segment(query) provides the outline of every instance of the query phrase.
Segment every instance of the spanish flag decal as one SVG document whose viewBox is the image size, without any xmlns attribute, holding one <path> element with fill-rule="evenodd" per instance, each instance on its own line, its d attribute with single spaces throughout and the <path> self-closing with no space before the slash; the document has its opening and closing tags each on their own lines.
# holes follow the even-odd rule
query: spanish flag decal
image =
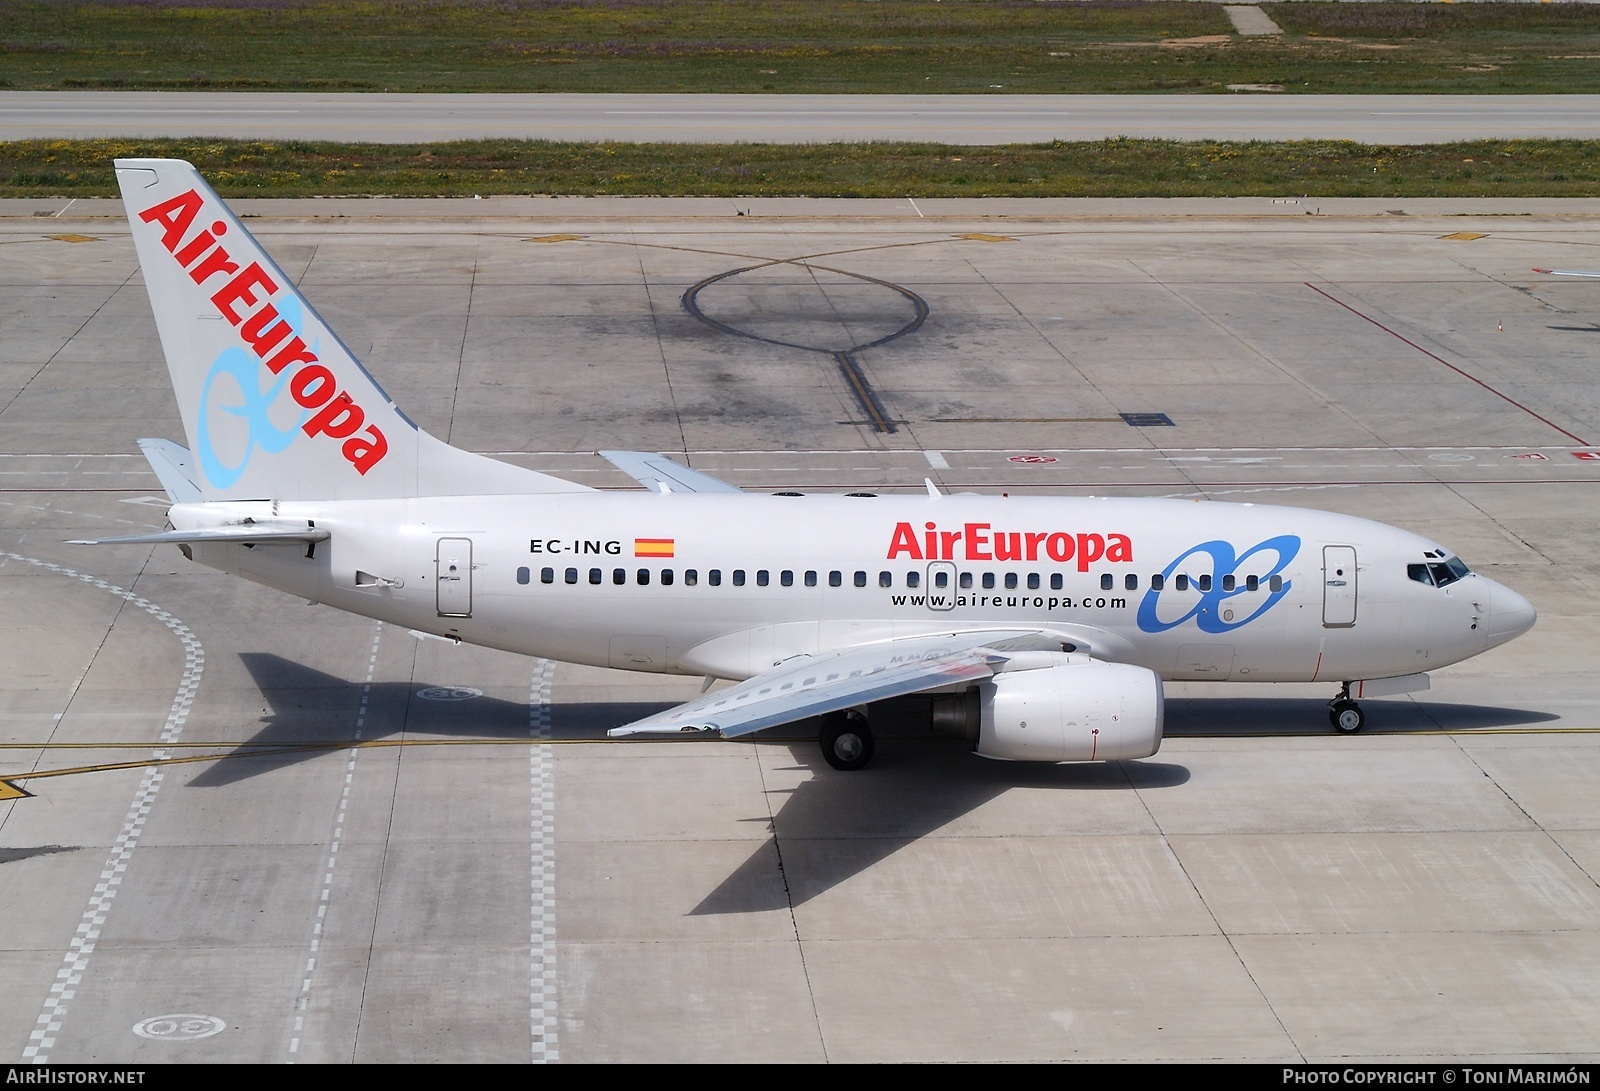
<svg viewBox="0 0 1600 1091">
<path fill-rule="evenodd" d="M 675 557 L 675 539 L 669 538 L 637 538 L 634 542 L 634 557 L 669 558 Z"/>
</svg>

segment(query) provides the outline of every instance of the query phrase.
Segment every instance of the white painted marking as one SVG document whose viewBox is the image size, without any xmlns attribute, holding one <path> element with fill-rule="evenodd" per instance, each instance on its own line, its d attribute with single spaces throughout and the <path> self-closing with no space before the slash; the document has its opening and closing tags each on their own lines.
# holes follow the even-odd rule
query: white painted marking
<svg viewBox="0 0 1600 1091">
<path fill-rule="evenodd" d="M 317 896 L 317 907 L 308 942 L 305 975 L 293 1009 L 297 1013 L 287 1049 L 291 1062 L 297 1057 L 304 1027 L 304 1014 L 309 1008 L 318 951 L 334 877 L 333 870 L 343 831 L 354 773 L 360 752 L 360 747 L 352 746 L 348 753 L 340 795 L 330 827 L 329 850 L 325 874 Z M 354 738 L 359 741 L 362 737 L 362 726 L 369 705 L 383 625 L 379 621 L 374 627 L 367 667 L 357 711 Z"/>
<path fill-rule="evenodd" d="M 139 839 L 164 776 L 161 766 L 151 766 L 146 770 L 107 861 L 58 970 L 56 983 L 52 987 L 21 1057 L 24 1062 L 46 1064 L 76 987 L 81 981 Z M 159 739 L 162 744 L 176 743 L 181 734 L 204 668 L 204 650 L 192 631 L 169 612 L 134 592 L 93 576 L 38 559 L 2 551 L 0 556 L 24 562 L 86 583 L 120 597 L 154 617 L 176 635 L 184 645 L 185 663 L 182 677 Z M 159 761 L 170 756 L 165 747 L 154 750 L 152 756 Z"/>
<path fill-rule="evenodd" d="M 470 700 L 483 696 L 483 691 L 472 687 L 430 687 L 416 693 L 419 698 L 432 701 L 445 701 L 449 702 Z"/>
<path fill-rule="evenodd" d="M 939 451 L 929 450 L 924 452 L 925 458 L 931 468 L 936 469 L 950 469 L 949 465 L 943 454 Z"/>
<path fill-rule="evenodd" d="M 536 1064 L 559 1061 L 558 1038 L 558 989 L 555 937 L 555 855 L 553 777 L 553 746 L 533 744 L 530 748 L 531 816 L 530 862 L 531 866 L 530 997 L 531 1060 Z M 529 729 L 531 739 L 551 739 L 551 696 L 555 663 L 537 659 L 530 688 Z"/>
<path fill-rule="evenodd" d="M 131 1031 L 140 1037 L 170 1041 L 194 1041 L 215 1035 L 226 1028 L 225 1020 L 214 1016 L 190 1013 L 153 1016 L 134 1024 Z"/>
</svg>

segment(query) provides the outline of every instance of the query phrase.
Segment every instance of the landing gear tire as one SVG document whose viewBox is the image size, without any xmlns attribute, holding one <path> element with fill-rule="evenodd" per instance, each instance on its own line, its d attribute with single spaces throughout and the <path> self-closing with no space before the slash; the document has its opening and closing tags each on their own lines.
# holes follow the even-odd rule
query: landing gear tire
<svg viewBox="0 0 1600 1091">
<path fill-rule="evenodd" d="M 1364 712 L 1356 701 L 1341 697 L 1330 703 L 1329 708 L 1330 722 L 1335 730 L 1344 734 L 1354 734 L 1362 730 L 1365 722 Z"/>
<path fill-rule="evenodd" d="M 843 771 L 851 771 L 863 768 L 870 762 L 875 750 L 875 742 L 867 720 L 858 712 L 852 710 L 824 715 L 819 733 L 819 742 L 824 758 L 833 768 Z"/>
</svg>

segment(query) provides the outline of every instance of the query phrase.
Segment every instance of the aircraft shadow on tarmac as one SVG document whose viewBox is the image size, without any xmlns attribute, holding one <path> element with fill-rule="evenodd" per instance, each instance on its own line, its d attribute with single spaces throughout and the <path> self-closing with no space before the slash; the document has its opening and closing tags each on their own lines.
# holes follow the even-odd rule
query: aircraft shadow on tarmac
<svg viewBox="0 0 1600 1091">
<path fill-rule="evenodd" d="M 872 767 L 842 774 L 828 767 L 810 737 L 815 721 L 802 721 L 726 745 L 754 745 L 787 750 L 788 761 L 768 770 L 775 781 L 793 777 L 792 787 L 768 789 L 774 797 L 772 835 L 690 912 L 694 915 L 764 912 L 802 904 L 1015 789 L 1081 792 L 1145 790 L 1182 786 L 1191 776 L 1186 767 L 1157 759 L 1105 763 L 1053 765 L 984 761 L 957 740 L 934 739 L 916 728 L 917 698 L 882 709 L 879 749 Z M 365 687 L 269 653 L 243 653 L 240 657 L 270 707 L 260 732 L 191 781 L 197 787 L 223 786 L 348 745 Z M 427 737 L 527 740 L 528 704 L 484 695 L 462 700 L 427 700 L 422 694 L 446 688 L 409 681 L 372 683 L 364 718 L 363 739 L 377 741 L 405 732 Z M 1262 697 L 1174 698 L 1167 705 L 1168 737 L 1293 736 L 1329 734 L 1325 702 L 1309 698 Z M 1372 730 L 1386 734 L 1504 727 L 1553 721 L 1556 715 L 1531 710 L 1400 700 L 1367 702 Z M 602 739 L 606 729 L 663 709 L 661 702 L 589 702 L 555 706 L 552 737 L 559 740 Z"/>
</svg>

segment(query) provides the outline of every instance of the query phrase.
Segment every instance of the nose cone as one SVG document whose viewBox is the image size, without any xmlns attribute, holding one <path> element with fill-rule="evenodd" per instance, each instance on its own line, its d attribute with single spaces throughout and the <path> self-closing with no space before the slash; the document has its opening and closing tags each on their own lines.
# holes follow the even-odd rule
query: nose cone
<svg viewBox="0 0 1600 1091">
<path fill-rule="evenodd" d="M 1494 581 L 1489 580 L 1487 631 L 1487 645 L 1491 647 L 1504 643 L 1528 631 L 1536 621 L 1537 616 L 1534 607 L 1521 595 Z"/>
</svg>

